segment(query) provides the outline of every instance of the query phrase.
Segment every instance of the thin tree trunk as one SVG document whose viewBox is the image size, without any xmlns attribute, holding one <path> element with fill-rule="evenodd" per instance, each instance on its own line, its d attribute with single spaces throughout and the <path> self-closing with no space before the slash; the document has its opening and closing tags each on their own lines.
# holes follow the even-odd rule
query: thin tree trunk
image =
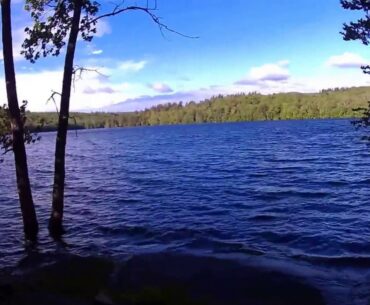
<svg viewBox="0 0 370 305">
<path fill-rule="evenodd" d="M 65 176 L 65 155 L 67 136 L 69 113 L 69 108 L 72 82 L 73 72 L 73 65 L 77 40 L 79 32 L 79 27 L 80 23 L 82 2 L 81 0 L 76 0 L 74 3 L 74 10 L 71 30 L 67 47 L 64 68 L 63 82 L 58 127 L 55 152 L 55 159 L 54 180 L 52 204 L 52 211 L 49 223 L 49 229 L 51 236 L 58 237 L 64 233 L 63 224 L 64 200 Z"/>
<path fill-rule="evenodd" d="M 13 144 L 13 150 L 15 161 L 17 185 L 25 233 L 27 239 L 35 240 L 37 238 L 38 228 L 38 224 L 32 196 L 28 172 L 27 159 L 24 141 L 24 129 L 23 122 L 21 118 L 17 94 L 13 52 L 11 26 L 11 0 L 1 0 L 2 29 L 3 52 L 6 86 L 9 111 L 10 115 Z"/>
</svg>

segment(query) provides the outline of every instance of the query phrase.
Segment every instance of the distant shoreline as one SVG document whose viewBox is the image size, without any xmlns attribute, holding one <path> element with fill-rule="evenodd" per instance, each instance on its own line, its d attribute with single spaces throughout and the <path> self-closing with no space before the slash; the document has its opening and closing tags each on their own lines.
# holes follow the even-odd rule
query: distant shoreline
<svg viewBox="0 0 370 305">
<path fill-rule="evenodd" d="M 322 120 L 346 120 L 351 121 L 359 118 L 353 117 L 324 117 L 322 118 L 310 118 L 288 119 L 257 120 L 249 121 L 237 121 L 215 122 L 189 123 L 164 124 L 150 125 L 136 125 L 130 126 L 100 127 L 92 127 L 90 128 L 82 126 L 69 125 L 68 131 L 94 130 L 110 129 L 131 128 L 149 127 L 172 126 L 187 126 L 192 125 L 196 126 L 196 125 L 219 124 L 227 124 L 242 123 L 265 122 L 274 122 L 295 121 L 299 121 Z M 57 126 L 47 126 L 47 128 L 40 128 L 42 129 L 34 128 L 30 128 L 31 132 L 39 133 L 56 132 L 57 130 Z"/>
<path fill-rule="evenodd" d="M 348 119 L 361 116 L 362 112 L 353 109 L 367 109 L 370 98 L 370 87 L 358 87 L 356 88 L 340 88 L 325 90 L 315 94 L 291 93 L 285 93 L 266 95 L 255 93 L 230 95 L 226 96 L 221 95 L 199 102 L 161 104 L 142 111 L 109 113 L 100 112 L 90 113 L 71 113 L 70 120 L 70 129 L 82 129 L 128 127 L 211 123 L 238 122 L 268 121 L 314 119 Z M 35 130 L 39 127 L 44 131 L 55 131 L 58 123 L 58 113 L 27 112 L 27 124 L 31 130 Z"/>
</svg>

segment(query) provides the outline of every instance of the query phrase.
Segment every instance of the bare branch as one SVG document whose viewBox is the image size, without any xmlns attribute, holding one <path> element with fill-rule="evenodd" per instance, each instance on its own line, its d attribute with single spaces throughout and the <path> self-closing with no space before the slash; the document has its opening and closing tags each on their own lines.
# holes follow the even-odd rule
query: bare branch
<svg viewBox="0 0 370 305">
<path fill-rule="evenodd" d="M 77 120 L 75 116 L 69 116 L 70 119 L 73 119 L 76 127 L 75 132 L 75 136 L 78 137 L 77 124 Z"/>
<path fill-rule="evenodd" d="M 76 65 L 74 68 L 73 73 L 76 77 L 76 74 L 78 78 L 75 80 L 79 80 L 83 78 L 82 77 L 83 72 L 93 72 L 105 77 L 107 77 L 108 76 L 102 73 L 97 69 L 87 68 Z"/>
<path fill-rule="evenodd" d="M 51 95 L 46 102 L 47 104 L 50 100 L 51 101 L 54 103 L 56 110 L 56 111 L 59 116 L 59 111 L 56 100 L 55 101 L 55 96 L 57 95 L 61 96 L 61 93 L 54 91 L 53 90 Z"/>
<path fill-rule="evenodd" d="M 4 155 L 8 153 L 8 152 L 13 151 L 13 148 L 11 147 L 7 148 L 4 148 L 4 152 L 1 154 Z"/>
<path fill-rule="evenodd" d="M 75 82 L 82 79 L 82 74 L 85 72 L 91 72 L 98 73 L 96 74 L 106 77 L 108 76 L 102 73 L 97 69 L 86 68 L 76 65 L 73 70 L 73 88 L 75 91 Z"/>
<path fill-rule="evenodd" d="M 56 108 L 56 111 L 59 117 L 59 114 L 60 116 L 59 112 L 55 98 L 56 95 L 61 96 L 61 93 L 54 91 L 52 91 L 52 93 L 50 97 L 48 98 L 47 103 L 50 101 L 52 101 L 54 104 Z M 75 120 L 74 121 L 76 126 L 77 126 L 77 121 L 75 117 L 74 116 L 70 116 L 67 118 Z M 76 131 L 76 138 L 77 136 L 77 129 Z"/>
<path fill-rule="evenodd" d="M 160 17 L 156 15 L 153 11 L 157 10 L 157 6 L 155 3 L 155 7 L 152 8 L 139 6 L 132 6 L 122 7 L 122 4 L 118 5 L 116 5 L 114 9 L 109 13 L 104 14 L 97 17 L 89 21 L 88 24 L 94 24 L 99 20 L 103 18 L 116 16 L 117 15 L 123 13 L 127 11 L 141 11 L 147 14 L 151 18 L 153 22 L 157 24 L 163 36 L 163 30 L 173 33 L 186 38 L 197 39 L 200 37 L 196 36 L 192 36 L 184 34 L 173 29 L 168 26 L 162 22 Z"/>
</svg>

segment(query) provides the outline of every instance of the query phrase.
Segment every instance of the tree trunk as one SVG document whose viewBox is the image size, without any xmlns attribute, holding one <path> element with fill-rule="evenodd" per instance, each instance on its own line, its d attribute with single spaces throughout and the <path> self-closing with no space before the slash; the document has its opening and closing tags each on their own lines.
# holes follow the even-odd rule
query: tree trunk
<svg viewBox="0 0 370 305">
<path fill-rule="evenodd" d="M 37 238 L 38 228 L 38 224 L 32 196 L 28 172 L 27 159 L 24 140 L 24 128 L 20 113 L 16 88 L 16 83 L 14 63 L 12 42 L 11 23 L 11 0 L 1 0 L 2 30 L 3 54 L 7 96 L 10 116 L 13 145 L 13 151 L 15 159 L 15 164 L 17 184 L 18 191 L 22 215 L 25 235 L 27 239 L 34 240 Z"/>
<path fill-rule="evenodd" d="M 74 3 L 74 10 L 71 31 L 69 37 L 65 59 L 63 81 L 59 118 L 55 152 L 55 158 L 54 181 L 52 203 L 52 211 L 49 222 L 49 231 L 51 235 L 57 238 L 61 236 L 64 232 L 63 225 L 64 199 L 65 177 L 65 155 L 67 136 L 69 113 L 69 109 L 73 72 L 73 65 L 77 40 L 79 32 L 81 14 L 82 2 L 81 0 L 76 0 Z"/>
</svg>

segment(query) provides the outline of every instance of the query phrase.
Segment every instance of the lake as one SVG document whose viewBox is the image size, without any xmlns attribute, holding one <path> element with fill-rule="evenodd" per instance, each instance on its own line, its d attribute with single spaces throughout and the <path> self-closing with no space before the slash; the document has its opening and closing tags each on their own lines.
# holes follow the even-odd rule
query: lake
<svg viewBox="0 0 370 305">
<path fill-rule="evenodd" d="M 67 153 L 67 174 L 65 220 L 67 231 L 65 236 L 66 248 L 55 244 L 47 236 L 47 221 L 50 211 L 53 168 L 54 133 L 44 133 L 39 143 L 28 147 L 30 173 L 37 210 L 41 226 L 40 240 L 37 251 L 67 251 L 83 255 L 100 254 L 120 258 L 131 254 L 170 251 L 213 255 L 273 265 L 287 270 L 293 269 L 310 278 L 317 286 L 326 287 L 326 294 L 345 305 L 348 299 L 353 304 L 362 304 L 370 293 L 370 150 L 347 120 L 305 120 L 148 127 L 117 129 L 85 130 L 69 133 Z M 19 207 L 16 194 L 12 155 L 8 155 L 0 166 L 1 175 L 0 192 L 0 266 L 12 265 L 25 255 Z"/>
</svg>

